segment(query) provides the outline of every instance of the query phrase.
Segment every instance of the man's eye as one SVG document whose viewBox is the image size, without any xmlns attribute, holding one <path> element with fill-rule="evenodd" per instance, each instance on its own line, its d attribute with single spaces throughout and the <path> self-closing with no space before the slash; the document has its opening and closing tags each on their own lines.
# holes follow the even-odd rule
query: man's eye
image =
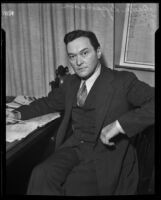
<svg viewBox="0 0 161 200">
<path fill-rule="evenodd" d="M 85 51 L 82 53 L 84 57 L 85 56 L 88 54 L 88 51 Z"/>
<path fill-rule="evenodd" d="M 69 59 L 73 60 L 75 57 L 74 55 L 69 55 Z"/>
</svg>

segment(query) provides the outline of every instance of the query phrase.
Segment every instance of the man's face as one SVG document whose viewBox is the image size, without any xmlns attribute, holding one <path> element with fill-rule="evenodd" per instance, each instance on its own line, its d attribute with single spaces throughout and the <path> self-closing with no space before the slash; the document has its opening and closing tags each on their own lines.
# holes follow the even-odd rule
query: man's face
<svg viewBox="0 0 161 200">
<path fill-rule="evenodd" d="M 94 73 L 98 64 L 101 53 L 100 48 L 96 49 L 98 50 L 96 52 L 94 48 L 91 44 L 90 41 L 87 37 L 81 37 L 72 41 L 67 44 L 67 54 L 68 52 L 69 61 L 74 71 L 79 77 L 87 79 L 88 78 Z"/>
</svg>

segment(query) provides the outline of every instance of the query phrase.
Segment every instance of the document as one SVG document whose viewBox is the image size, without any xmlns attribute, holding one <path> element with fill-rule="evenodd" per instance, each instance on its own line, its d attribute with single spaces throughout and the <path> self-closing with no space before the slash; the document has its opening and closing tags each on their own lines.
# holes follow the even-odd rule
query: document
<svg viewBox="0 0 161 200">
<path fill-rule="evenodd" d="M 20 123 L 14 124 L 6 125 L 6 141 L 8 142 L 12 142 L 16 140 L 22 140 L 20 139 L 24 138 L 38 128 L 43 126 L 59 117 L 60 117 L 60 113 L 51 113 L 49 114 L 48 114 L 38 117 L 27 120 L 24 120 L 24 123 Z"/>
</svg>

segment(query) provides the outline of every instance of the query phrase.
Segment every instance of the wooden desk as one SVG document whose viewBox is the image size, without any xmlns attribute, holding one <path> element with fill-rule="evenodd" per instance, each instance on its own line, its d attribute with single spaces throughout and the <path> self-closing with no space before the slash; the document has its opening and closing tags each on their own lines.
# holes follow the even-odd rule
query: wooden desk
<svg viewBox="0 0 161 200">
<path fill-rule="evenodd" d="M 53 121 L 49 123 L 45 126 L 34 131 L 29 135 L 25 138 L 20 141 L 18 141 L 11 143 L 6 143 L 6 194 L 25 194 L 26 192 L 27 187 L 29 178 L 32 170 L 34 166 L 41 162 L 43 160 L 54 151 L 54 143 L 51 139 L 51 137 L 55 135 L 59 126 L 61 119 L 62 118 L 58 118 Z"/>
</svg>

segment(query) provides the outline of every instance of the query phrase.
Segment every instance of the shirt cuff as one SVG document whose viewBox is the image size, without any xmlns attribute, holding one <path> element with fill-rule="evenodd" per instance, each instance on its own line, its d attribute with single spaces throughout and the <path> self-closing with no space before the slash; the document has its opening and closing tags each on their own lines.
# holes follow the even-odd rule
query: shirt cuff
<svg viewBox="0 0 161 200">
<path fill-rule="evenodd" d="M 118 120 L 116 120 L 116 125 L 120 132 L 124 134 L 125 134 L 125 132 L 121 126 Z"/>
</svg>

